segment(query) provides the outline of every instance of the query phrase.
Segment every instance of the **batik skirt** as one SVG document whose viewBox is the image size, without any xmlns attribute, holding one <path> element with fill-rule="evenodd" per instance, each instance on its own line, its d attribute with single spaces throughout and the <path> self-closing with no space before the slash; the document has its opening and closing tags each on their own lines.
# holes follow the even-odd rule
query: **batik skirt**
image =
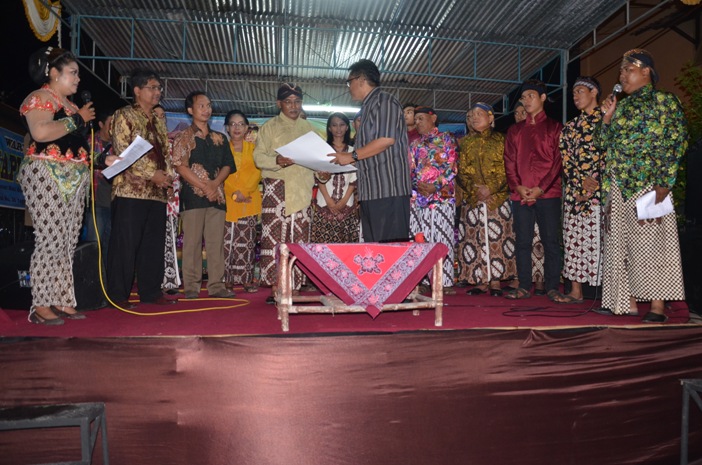
<svg viewBox="0 0 702 465">
<path fill-rule="evenodd" d="M 454 279 L 454 231 L 455 205 L 448 203 L 441 203 L 439 204 L 433 204 L 427 207 L 420 207 L 412 205 L 410 211 L 410 230 L 413 236 L 419 233 L 423 233 L 426 242 L 437 243 L 442 243 L 448 246 L 449 253 L 444 259 L 442 287 L 453 287 Z"/>
<path fill-rule="evenodd" d="M 588 284 L 592 286 L 601 285 L 602 260 L 601 253 L 601 219 L 599 206 L 592 206 L 592 213 L 564 213 L 563 224 L 564 258 L 563 277 L 571 281 Z"/>
<path fill-rule="evenodd" d="M 18 178 L 25 198 L 25 203 L 33 222 L 35 243 L 30 264 L 30 280 L 32 288 L 32 310 L 37 306 L 47 307 L 52 305 L 62 307 L 75 307 L 77 303 L 75 298 L 73 274 L 73 260 L 82 224 L 90 175 L 87 167 L 71 162 L 64 163 L 47 160 L 25 158 L 20 167 Z"/>
<path fill-rule="evenodd" d="M 281 243 L 309 242 L 311 219 L 311 206 L 289 216 L 285 215 L 285 181 L 265 178 L 263 182 L 262 217 L 261 256 L 260 260 L 261 274 L 261 284 L 265 286 L 277 286 L 277 271 L 275 255 L 275 247 Z M 293 267 L 293 289 L 299 289 L 305 280 L 304 274 L 297 267 Z"/>
<path fill-rule="evenodd" d="M 465 236 L 459 246 L 459 260 L 461 272 L 460 278 L 473 285 L 486 284 L 491 280 L 503 280 L 513 278 L 516 274 L 515 247 L 515 238 L 512 225 L 512 214 L 509 199 L 497 208 L 491 211 L 481 204 L 474 208 L 467 208 L 461 225 L 465 228 Z M 488 272 L 487 263 L 491 264 Z"/>
<path fill-rule="evenodd" d="M 256 241 L 256 227 L 258 219 L 258 215 L 254 215 L 240 218 L 234 222 L 225 222 L 224 250 L 225 260 L 225 283 L 229 285 L 240 285 L 254 282 L 255 253 Z"/>
</svg>

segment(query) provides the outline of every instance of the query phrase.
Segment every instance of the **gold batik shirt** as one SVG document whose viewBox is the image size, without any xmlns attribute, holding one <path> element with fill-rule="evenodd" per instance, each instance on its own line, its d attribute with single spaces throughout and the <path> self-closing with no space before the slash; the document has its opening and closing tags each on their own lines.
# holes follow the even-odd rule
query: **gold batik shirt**
<svg viewBox="0 0 702 465">
<path fill-rule="evenodd" d="M 155 147 L 144 155 L 132 165 L 113 179 L 112 198 L 119 197 L 161 201 L 165 203 L 168 199 L 167 189 L 159 187 L 150 181 L 158 169 L 165 170 L 168 174 L 173 175 L 168 154 L 168 139 L 166 125 L 153 111 L 148 115 L 139 105 L 125 107 L 116 111 L 113 118 L 111 130 L 113 143 L 113 154 L 120 155 L 139 135 Z"/>
</svg>

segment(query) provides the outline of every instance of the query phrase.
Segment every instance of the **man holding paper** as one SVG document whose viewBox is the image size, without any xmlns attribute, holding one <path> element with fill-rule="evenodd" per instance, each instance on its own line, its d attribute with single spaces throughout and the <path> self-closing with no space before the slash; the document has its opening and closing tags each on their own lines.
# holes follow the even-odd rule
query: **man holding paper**
<svg viewBox="0 0 702 465">
<path fill-rule="evenodd" d="M 357 191 L 359 197 L 363 242 L 385 242 L 408 241 L 410 233 L 410 200 L 412 189 L 410 176 L 407 128 L 402 107 L 394 96 L 380 89 L 380 73 L 376 65 L 370 60 L 362 59 L 352 65 L 349 69 L 349 76 L 346 81 L 352 100 L 362 102 L 362 115 L 360 127 L 356 136 L 355 149 L 352 153 L 330 153 L 332 164 L 347 165 L 354 163 L 358 171 Z"/>
<path fill-rule="evenodd" d="M 620 69 L 619 81 L 627 97 L 621 100 L 615 95 L 610 95 L 601 105 L 603 115 L 602 122 L 595 133 L 595 143 L 606 155 L 603 189 L 609 194 L 605 204 L 605 225 L 602 306 L 615 314 L 638 315 L 637 301 L 651 301 L 651 310 L 643 318 L 643 322 L 662 323 L 666 321 L 664 300 L 684 300 L 684 290 L 675 212 L 657 218 L 641 219 L 637 216 L 636 201 L 651 191 L 655 192 L 655 204 L 661 203 L 670 193 L 675 183 L 679 162 L 687 147 L 686 120 L 679 100 L 671 93 L 660 91 L 655 88 L 658 77 L 651 54 L 645 50 L 633 49 L 624 54 Z"/>
<path fill-rule="evenodd" d="M 261 277 L 261 285 L 273 287 L 273 294 L 267 298 L 267 303 L 274 303 L 273 295 L 277 284 L 277 277 L 275 259 L 275 246 L 280 243 L 309 242 L 311 219 L 311 210 L 312 190 L 314 183 L 314 171 L 295 163 L 293 159 L 279 154 L 276 150 L 313 130 L 312 125 L 301 117 L 303 92 L 300 87 L 292 83 L 284 83 L 277 91 L 277 106 L 281 111 L 279 115 L 266 122 L 259 131 L 253 156 L 255 164 L 261 171 L 263 185 L 261 255 L 260 259 Z M 298 269 L 294 267 L 293 285 L 296 290 L 302 286 L 303 276 Z"/>
<path fill-rule="evenodd" d="M 166 126 L 153 110 L 161 98 L 162 88 L 160 78 L 152 70 L 136 69 L 130 78 L 134 99 L 134 104 L 116 111 L 112 123 L 113 151 L 118 157 L 140 136 L 153 147 L 128 168 L 114 177 L 112 193 L 112 222 L 107 269 L 108 280 L 107 291 L 112 302 L 122 308 L 129 309 L 134 307 L 128 300 L 132 288 L 135 272 L 138 277 L 138 292 L 142 303 L 170 304 L 178 301 L 165 299 L 161 292 L 164 270 L 164 249 L 168 192 L 172 185 L 173 175 L 168 154 L 168 140 Z"/>
</svg>

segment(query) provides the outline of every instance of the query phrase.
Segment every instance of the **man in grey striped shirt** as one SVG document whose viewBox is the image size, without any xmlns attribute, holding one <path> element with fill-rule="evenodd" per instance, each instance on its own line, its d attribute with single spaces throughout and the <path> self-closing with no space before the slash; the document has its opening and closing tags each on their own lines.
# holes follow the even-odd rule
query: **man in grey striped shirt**
<svg viewBox="0 0 702 465">
<path fill-rule="evenodd" d="M 410 230 L 409 225 L 411 186 L 408 153 L 407 129 L 404 118 L 402 107 L 396 98 L 380 89 L 380 73 L 377 67 L 372 61 L 363 59 L 353 64 L 349 69 L 349 76 L 346 82 L 353 100 L 362 102 L 361 115 L 361 125 L 355 139 L 355 149 L 351 154 L 340 153 L 330 154 L 334 159 L 330 162 L 342 165 L 354 163 L 358 171 L 357 191 L 360 204 L 362 231 L 364 242 L 397 242 L 409 240 Z"/>
</svg>

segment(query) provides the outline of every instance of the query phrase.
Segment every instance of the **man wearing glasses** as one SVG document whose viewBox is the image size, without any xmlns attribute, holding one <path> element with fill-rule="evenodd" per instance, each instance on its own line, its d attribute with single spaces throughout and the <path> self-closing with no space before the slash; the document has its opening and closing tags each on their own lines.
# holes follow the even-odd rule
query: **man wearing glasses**
<svg viewBox="0 0 702 465">
<path fill-rule="evenodd" d="M 168 155 L 168 138 L 165 123 L 156 115 L 154 108 L 160 101 L 162 91 L 161 80 L 154 71 L 143 69 L 136 69 L 130 78 L 134 99 L 133 104 L 116 111 L 112 122 L 113 154 L 119 156 L 139 135 L 153 145 L 152 149 L 128 168 L 114 178 L 112 190 L 112 222 L 107 269 L 108 281 L 107 291 L 111 301 L 121 308 L 130 309 L 135 306 L 128 302 L 136 270 L 138 278 L 138 291 L 141 302 L 162 305 L 178 302 L 164 298 L 161 289 L 164 271 L 164 244 L 165 240 L 167 191 L 172 186 L 173 174 Z"/>
<path fill-rule="evenodd" d="M 332 163 L 343 165 L 354 163 L 358 171 L 358 196 L 360 203 L 362 234 L 365 242 L 390 242 L 405 241 L 409 239 L 410 198 L 412 190 L 410 176 L 408 149 L 408 134 L 402 107 L 396 98 L 380 89 L 380 73 L 377 67 L 372 61 L 363 59 L 349 67 L 349 77 L 346 82 L 353 100 L 362 102 L 362 115 L 361 124 L 356 137 L 355 149 L 351 154 L 339 153 L 330 154 Z"/>
<path fill-rule="evenodd" d="M 310 233 L 312 189 L 314 184 L 314 171 L 297 164 L 291 159 L 278 154 L 275 149 L 284 145 L 313 130 L 312 125 L 301 117 L 303 92 L 300 87 L 292 83 L 284 83 L 277 91 L 277 105 L 280 110 L 280 114 L 266 122 L 259 131 L 253 156 L 256 166 L 260 169 L 263 183 L 261 256 L 260 261 L 261 275 L 260 279 L 263 286 L 271 286 L 273 294 L 266 299 L 268 303 L 275 303 L 274 297 L 277 280 L 274 250 L 277 243 L 308 242 Z M 304 278 L 298 269 L 294 267 L 293 276 L 293 288 L 299 290 Z"/>
</svg>

